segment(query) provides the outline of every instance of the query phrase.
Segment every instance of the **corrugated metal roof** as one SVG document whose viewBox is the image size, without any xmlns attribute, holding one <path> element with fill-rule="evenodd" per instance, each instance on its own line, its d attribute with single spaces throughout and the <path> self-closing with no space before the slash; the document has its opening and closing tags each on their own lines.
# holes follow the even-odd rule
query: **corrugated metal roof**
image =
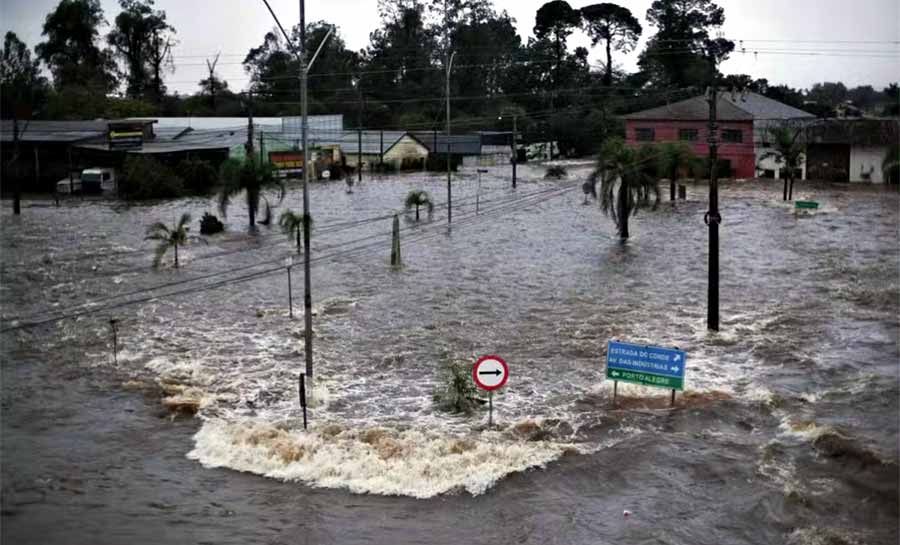
<svg viewBox="0 0 900 545">
<path fill-rule="evenodd" d="M 622 116 L 626 120 L 704 121 L 709 119 L 709 107 L 706 97 L 698 96 L 663 106 L 633 113 Z M 717 101 L 717 119 L 721 121 L 739 121 L 752 120 L 754 116 L 749 112 L 731 103 L 724 95 L 720 94 Z"/>
<path fill-rule="evenodd" d="M 807 144 L 845 144 L 865 146 L 895 146 L 900 144 L 900 120 L 893 118 L 859 118 L 855 119 L 832 119 L 818 120 L 806 128 Z"/>
<path fill-rule="evenodd" d="M 19 140 L 26 142 L 75 142 L 93 138 L 106 136 L 108 121 L 104 120 L 82 121 L 53 121 L 31 120 L 29 121 L 19 121 Z M 0 124 L 0 139 L 4 142 L 12 142 L 14 138 L 13 133 L 13 120 L 3 120 Z"/>
<path fill-rule="evenodd" d="M 362 142 L 362 154 L 378 154 L 385 153 L 404 136 L 408 133 L 404 131 L 367 131 L 363 130 L 361 134 Z M 342 153 L 347 154 L 357 154 L 359 149 L 359 142 L 360 134 L 356 131 L 343 131 L 340 140 L 332 143 L 340 146 Z M 320 145 L 327 141 L 327 138 L 315 142 Z"/>
</svg>

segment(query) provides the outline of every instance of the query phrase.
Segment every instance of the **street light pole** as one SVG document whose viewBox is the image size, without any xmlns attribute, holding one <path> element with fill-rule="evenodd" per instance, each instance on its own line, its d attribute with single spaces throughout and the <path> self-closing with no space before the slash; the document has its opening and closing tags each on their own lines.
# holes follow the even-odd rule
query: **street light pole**
<svg viewBox="0 0 900 545">
<path fill-rule="evenodd" d="M 304 320 L 305 324 L 304 343 L 306 374 L 309 380 L 309 388 L 312 389 L 313 377 L 312 315 L 310 246 L 309 197 L 308 193 L 309 177 L 308 116 L 308 70 L 306 59 L 305 0 L 299 0 L 300 34 L 300 69 L 301 99 L 301 133 L 303 156 L 303 185 L 302 189 L 303 201 L 303 235 L 305 252 L 304 253 Z"/>
<path fill-rule="evenodd" d="M 446 76 L 446 108 L 447 118 L 446 123 L 447 127 L 446 130 L 447 134 L 446 147 L 447 177 L 448 218 L 448 227 L 452 222 L 452 197 L 451 178 L 450 145 L 451 124 L 450 111 L 450 77 L 453 60 L 455 56 L 455 51 L 449 57 Z"/>
</svg>

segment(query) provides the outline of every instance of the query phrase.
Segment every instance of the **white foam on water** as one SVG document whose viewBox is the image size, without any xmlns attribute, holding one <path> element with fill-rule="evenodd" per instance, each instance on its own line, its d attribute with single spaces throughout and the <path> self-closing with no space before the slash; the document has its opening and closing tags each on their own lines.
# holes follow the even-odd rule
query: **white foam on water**
<svg viewBox="0 0 900 545">
<path fill-rule="evenodd" d="M 195 436 L 195 448 L 187 455 L 207 467 L 222 467 L 286 481 L 299 481 L 315 487 L 347 489 L 352 492 L 425 498 L 456 491 L 465 491 L 474 495 L 482 494 L 498 481 L 509 474 L 543 466 L 575 448 L 571 445 L 546 441 L 530 442 L 512 439 L 497 431 L 465 434 L 446 434 L 425 430 L 379 428 L 349 429 L 333 426 L 325 426 L 309 432 L 285 429 L 257 419 L 242 419 L 231 421 L 213 419 L 205 421 Z"/>
</svg>

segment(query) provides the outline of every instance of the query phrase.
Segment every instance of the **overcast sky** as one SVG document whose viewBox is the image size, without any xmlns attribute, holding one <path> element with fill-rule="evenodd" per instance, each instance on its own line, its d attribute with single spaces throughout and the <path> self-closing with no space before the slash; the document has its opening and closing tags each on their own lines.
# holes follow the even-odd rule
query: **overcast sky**
<svg viewBox="0 0 900 545">
<path fill-rule="evenodd" d="M 719 0 L 718 4 L 725 9 L 726 21 L 722 31 L 740 47 L 742 39 L 747 52 L 734 54 L 721 68 L 724 73 L 747 73 L 754 77 L 767 77 L 771 83 L 807 88 L 816 82 L 840 80 L 849 86 L 871 84 L 878 89 L 897 79 L 900 72 L 900 0 Z M 167 12 L 168 20 L 176 29 L 179 43 L 175 50 L 176 72 L 167 76 L 169 88 L 182 94 L 197 91 L 197 82 L 206 75 L 204 60 L 221 51 L 218 73 L 235 89 L 244 88 L 248 78 L 240 64 L 248 49 L 261 43 L 263 35 L 275 25 L 261 0 L 157 0 L 156 5 Z M 306 0 L 307 21 L 323 19 L 338 25 L 340 33 L 350 49 L 361 49 L 367 45 L 369 33 L 379 25 L 376 0 Z M 12 30 L 31 48 L 41 40 L 41 28 L 46 15 L 59 0 L 0 0 L 0 19 L 3 31 Z M 507 10 L 514 19 L 524 43 L 532 33 L 535 12 L 546 0 L 493 0 L 499 10 Z M 645 14 L 652 0 L 619 0 L 619 4 L 631 10 L 644 26 L 644 38 L 636 51 L 621 59 L 625 69 L 635 70 L 638 51 L 655 30 L 646 23 Z M 285 27 L 298 23 L 299 11 L 297 0 L 269 0 Z M 118 0 L 101 0 L 108 22 L 119 12 Z M 570 41 L 570 49 L 580 45 L 590 47 L 590 40 L 579 31 Z M 595 1 L 569 1 L 573 7 L 580 8 Z M 601 56 L 600 46 L 590 53 L 593 63 Z"/>
</svg>

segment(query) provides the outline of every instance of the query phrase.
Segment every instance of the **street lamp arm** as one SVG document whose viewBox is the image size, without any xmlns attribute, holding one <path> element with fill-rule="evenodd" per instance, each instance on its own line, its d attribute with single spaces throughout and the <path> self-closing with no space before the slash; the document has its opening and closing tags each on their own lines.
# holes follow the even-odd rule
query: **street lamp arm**
<svg viewBox="0 0 900 545">
<path fill-rule="evenodd" d="M 305 69 L 308 75 L 310 69 L 334 30 L 334 26 L 330 26 L 328 32 L 319 45 L 311 60 L 310 60 Z"/>
</svg>

